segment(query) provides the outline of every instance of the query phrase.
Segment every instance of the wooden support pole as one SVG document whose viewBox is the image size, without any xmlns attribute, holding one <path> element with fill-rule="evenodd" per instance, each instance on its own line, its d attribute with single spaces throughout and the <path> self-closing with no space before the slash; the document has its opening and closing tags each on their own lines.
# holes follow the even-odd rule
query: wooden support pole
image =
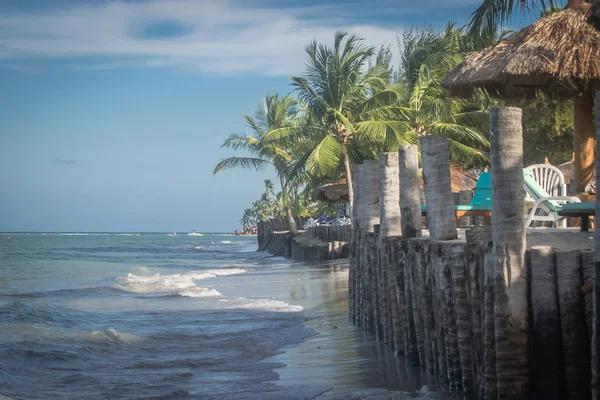
<svg viewBox="0 0 600 400">
<path fill-rule="evenodd" d="M 360 229 L 359 206 L 360 181 L 361 169 L 361 165 L 354 166 L 353 182 L 354 206 L 351 217 L 352 222 L 350 235 L 349 264 L 349 280 L 348 285 L 349 307 L 349 317 L 351 322 L 358 325 L 358 320 L 357 316 L 359 312 L 358 307 L 358 287 L 360 279 L 359 253 Z"/>
<path fill-rule="evenodd" d="M 491 109 L 490 116 L 492 190 L 492 214 L 493 260 L 496 270 L 495 293 L 495 312 L 497 395 L 499 400 L 524 400 L 529 398 L 528 307 L 528 276 L 525 261 L 525 233 L 523 208 L 524 200 L 522 113 L 520 108 L 503 107 Z"/>
<path fill-rule="evenodd" d="M 473 197 L 473 190 L 460 190 L 458 194 L 459 198 L 458 204 L 461 205 L 469 205 Z M 472 217 L 468 216 L 467 216 L 460 219 L 462 227 L 473 225 L 472 221 Z"/>
<path fill-rule="evenodd" d="M 561 339 L 561 332 L 558 306 L 555 255 L 552 246 L 536 246 L 531 248 L 530 262 L 531 280 L 531 304 L 533 316 L 533 339 L 531 388 L 535 399 L 545 400 L 560 399 L 566 398 L 563 383 L 563 375 L 561 369 L 562 360 Z"/>
<path fill-rule="evenodd" d="M 592 368 L 593 380 L 592 384 L 593 390 L 593 398 L 596 399 L 600 398 L 600 391 L 598 387 L 598 373 L 600 373 L 600 283 L 600 234 L 595 234 L 595 250 L 594 287 L 593 300 L 594 308 L 592 348 Z M 596 155 L 600 150 L 600 90 L 596 94 Z M 595 221 L 600 221 L 600 196 L 596 196 L 595 205 Z M 597 157 L 595 163 L 595 168 L 596 176 L 600 176 L 600 161 Z"/>
<path fill-rule="evenodd" d="M 380 258 L 379 289 L 380 299 L 381 319 L 384 337 L 384 342 L 394 345 L 393 317 L 393 313 L 398 314 L 397 308 L 398 306 L 395 297 L 395 287 L 391 275 L 395 271 L 390 271 L 390 252 L 388 248 L 388 238 L 392 236 L 400 236 L 401 232 L 399 186 L 399 177 L 398 154 L 397 152 L 379 154 L 379 178 L 380 220 L 379 242 Z M 395 311 L 391 310 L 395 306 Z"/>
<path fill-rule="evenodd" d="M 592 92 L 583 92 L 575 96 L 574 101 L 574 133 L 573 138 L 574 142 L 575 162 L 575 177 L 576 189 L 579 193 L 584 191 L 586 185 L 594 181 L 594 121 L 593 117 L 594 99 Z"/>
<path fill-rule="evenodd" d="M 581 256 L 579 250 L 556 251 L 558 299 L 559 306 L 563 353 L 563 361 L 565 377 L 566 398 L 576 400 L 589 399 L 591 392 L 590 384 L 591 380 L 590 352 L 589 339 L 585 322 L 584 307 L 584 299 L 580 291 L 582 283 Z"/>
<path fill-rule="evenodd" d="M 425 199 L 427 210 L 427 216 L 429 224 L 430 237 L 434 241 L 452 240 L 457 238 L 455 211 L 451 187 L 451 182 L 449 156 L 448 139 L 441 136 L 424 136 L 420 138 Z"/>
<path fill-rule="evenodd" d="M 404 239 L 422 236 L 420 201 L 420 192 L 418 162 L 418 150 L 416 145 L 403 145 L 399 147 L 399 171 L 401 230 Z"/>
</svg>

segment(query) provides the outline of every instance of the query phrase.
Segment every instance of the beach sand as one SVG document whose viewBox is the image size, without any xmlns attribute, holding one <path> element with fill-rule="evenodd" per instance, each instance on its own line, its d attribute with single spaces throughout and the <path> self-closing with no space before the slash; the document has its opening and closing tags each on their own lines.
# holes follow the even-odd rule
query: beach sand
<svg viewBox="0 0 600 400">
<path fill-rule="evenodd" d="M 434 377 L 417 368 L 406 368 L 403 358 L 396 357 L 391 351 L 375 340 L 373 336 L 360 333 L 348 320 L 347 288 L 348 284 L 348 263 L 346 259 L 319 265 L 309 265 L 298 263 L 291 268 L 281 268 L 281 279 L 274 280 L 284 284 L 275 286 L 264 281 L 265 291 L 271 290 L 276 298 L 287 303 L 302 306 L 306 317 L 305 325 L 314 331 L 316 335 L 306 338 L 302 343 L 284 348 L 282 352 L 266 361 L 286 364 L 281 368 L 275 370 L 280 377 L 272 383 L 281 387 L 292 397 L 304 398 L 304 394 L 297 392 L 299 387 L 310 388 L 323 393 L 306 398 L 327 399 L 397 399 L 414 398 L 416 393 L 426 384 L 432 391 L 439 390 Z M 425 398 L 455 399 L 459 398 L 457 394 L 431 392 Z"/>
</svg>

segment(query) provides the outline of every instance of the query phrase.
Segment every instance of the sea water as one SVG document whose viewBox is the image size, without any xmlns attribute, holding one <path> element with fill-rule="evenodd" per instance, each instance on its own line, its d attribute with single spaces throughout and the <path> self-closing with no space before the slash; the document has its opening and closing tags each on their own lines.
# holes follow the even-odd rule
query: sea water
<svg viewBox="0 0 600 400">
<path fill-rule="evenodd" d="M 283 365 L 264 359 L 276 354 L 284 346 L 299 342 L 314 332 L 304 326 L 305 318 L 302 305 L 280 300 L 288 291 L 289 277 L 278 273 L 291 267 L 286 261 L 255 252 L 256 238 L 214 234 L 169 236 L 165 234 L 49 234 L 0 233 L 0 395 L 16 399 L 50 399 L 217 398 L 286 398 L 291 392 L 302 398 L 302 388 L 282 388 L 272 383 L 278 376 L 274 369 Z M 312 388 L 313 396 L 323 388 Z"/>
<path fill-rule="evenodd" d="M 256 252 L 256 238 L 209 234 L 122 234 L 0 233 L 0 399 L 111 399 L 303 399 L 307 398 L 346 399 L 357 393 L 364 397 L 366 390 L 416 391 L 425 383 L 435 389 L 435 380 L 419 369 L 406 367 L 404 361 L 371 336 L 359 333 L 347 318 L 348 269 L 342 265 L 306 265 Z"/>
</svg>

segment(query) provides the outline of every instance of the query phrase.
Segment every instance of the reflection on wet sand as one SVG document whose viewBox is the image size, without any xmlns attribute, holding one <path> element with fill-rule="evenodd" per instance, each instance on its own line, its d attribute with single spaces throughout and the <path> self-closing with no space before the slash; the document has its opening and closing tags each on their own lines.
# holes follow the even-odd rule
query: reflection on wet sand
<svg viewBox="0 0 600 400">
<path fill-rule="evenodd" d="M 347 265 L 307 266 L 298 265 L 307 275 L 290 288 L 289 303 L 303 305 L 307 317 L 306 326 L 313 329 L 316 334 L 299 345 L 286 348 L 283 353 L 269 359 L 287 365 L 276 370 L 280 377 L 276 384 L 287 386 L 315 386 L 332 388 L 322 398 L 348 397 L 351 393 L 357 395 L 362 393 L 375 395 L 383 391 L 363 392 L 367 389 L 380 389 L 416 393 L 424 384 L 433 390 L 439 390 L 438 386 L 433 377 L 420 369 L 406 366 L 403 358 L 398 357 L 371 336 L 358 332 L 348 321 L 348 305 L 347 298 L 348 272 Z M 449 392 L 446 396 L 437 398 L 459 398 Z"/>
</svg>

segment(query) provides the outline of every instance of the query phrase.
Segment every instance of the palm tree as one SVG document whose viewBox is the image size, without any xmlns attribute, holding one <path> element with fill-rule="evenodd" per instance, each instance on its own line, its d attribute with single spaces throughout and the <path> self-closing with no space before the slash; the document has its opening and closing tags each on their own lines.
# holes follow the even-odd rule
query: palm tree
<svg viewBox="0 0 600 400">
<path fill-rule="evenodd" d="M 282 191 L 286 193 L 286 180 L 285 171 L 292 159 L 292 157 L 283 145 L 275 143 L 266 143 L 262 140 L 270 132 L 281 129 L 295 127 L 298 110 L 298 102 L 289 96 L 281 97 L 277 94 L 268 94 L 260 103 L 254 118 L 247 115 L 243 115 L 250 130 L 250 135 L 233 133 L 226 139 L 221 147 L 227 147 L 236 150 L 244 150 L 250 153 L 251 157 L 231 157 L 223 159 L 215 166 L 213 173 L 215 175 L 219 172 L 235 168 L 262 170 L 270 166 L 274 168 L 279 178 Z M 290 230 L 296 232 L 297 226 L 290 207 L 286 203 L 286 214 Z"/>
<path fill-rule="evenodd" d="M 487 124 L 489 114 L 480 108 L 488 103 L 485 98 L 474 101 L 457 100 L 451 97 L 440 85 L 441 79 L 462 60 L 465 53 L 488 42 L 494 42 L 499 35 L 495 32 L 489 36 L 476 38 L 465 34 L 461 29 L 456 29 L 453 24 L 449 24 L 443 32 L 435 32 L 431 28 L 420 31 L 409 31 L 403 35 L 403 45 L 401 49 L 400 79 L 405 83 L 405 90 L 400 106 L 390 108 L 385 111 L 389 114 L 388 119 L 395 119 L 404 142 L 418 144 L 420 136 L 433 135 L 446 136 L 449 140 L 450 154 L 452 161 L 467 166 L 487 164 L 489 143 L 481 131 Z"/>
<path fill-rule="evenodd" d="M 542 15 L 548 10 L 557 9 L 565 2 L 558 0 L 483 0 L 482 4 L 472 13 L 469 25 L 472 31 L 477 33 L 496 28 L 500 25 L 508 21 L 513 14 L 519 10 L 537 13 Z"/>
<path fill-rule="evenodd" d="M 383 49 L 376 54 L 375 48 L 364 45 L 362 38 L 342 32 L 337 32 L 334 37 L 333 49 L 313 41 L 305 48 L 308 61 L 305 77 L 292 77 L 292 84 L 297 92 L 300 100 L 307 106 L 307 125 L 300 129 L 275 130 L 265 135 L 263 142 L 270 143 L 299 136 L 312 143 L 311 149 L 300 159 L 299 165 L 303 166 L 309 173 L 319 175 L 329 175 L 343 165 L 348 186 L 350 213 L 353 207 L 353 194 L 351 156 L 353 142 L 360 137 L 380 138 L 379 139 L 396 135 L 389 123 L 376 117 L 379 111 L 396 103 L 399 97 L 399 87 L 390 85 L 392 73 L 389 50 Z M 376 55 L 375 65 L 369 66 L 370 59 Z"/>
<path fill-rule="evenodd" d="M 241 217 L 240 222 L 242 226 L 244 231 L 249 227 L 255 224 L 255 216 L 254 211 L 250 208 L 248 208 L 243 211 L 242 219 Z"/>
<path fill-rule="evenodd" d="M 489 142 L 484 134 L 477 130 L 477 120 L 487 119 L 487 112 L 479 109 L 470 110 L 465 107 L 467 103 L 452 98 L 439 86 L 439 77 L 432 73 L 424 63 L 420 68 L 406 105 L 400 106 L 390 110 L 396 115 L 389 118 L 397 118 L 399 124 L 402 128 L 402 136 L 406 142 L 417 144 L 420 136 L 436 135 L 448 137 L 451 160 L 466 166 L 477 166 L 488 163 Z"/>
</svg>

